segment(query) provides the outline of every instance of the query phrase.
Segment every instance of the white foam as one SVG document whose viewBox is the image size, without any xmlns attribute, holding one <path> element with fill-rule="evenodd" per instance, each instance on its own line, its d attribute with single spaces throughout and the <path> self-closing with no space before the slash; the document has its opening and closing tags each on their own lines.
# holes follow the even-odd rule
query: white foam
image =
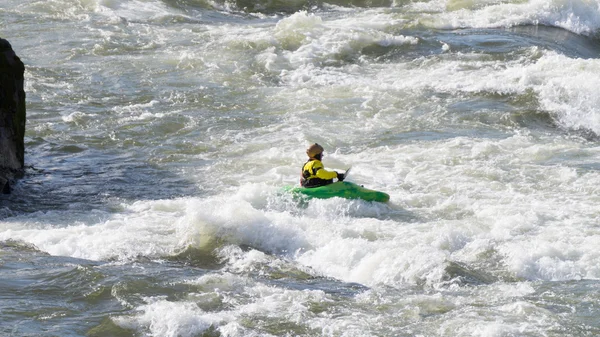
<svg viewBox="0 0 600 337">
<path fill-rule="evenodd" d="M 66 223 L 34 215 L 28 223 L 6 224 L 1 239 L 22 239 L 52 254 L 97 259 L 130 259 L 140 255 L 159 257 L 176 253 L 188 245 L 208 247 L 216 241 L 254 247 L 252 255 L 223 251 L 232 269 L 245 271 L 260 263 L 272 263 L 270 255 L 284 256 L 323 275 L 370 285 L 435 284 L 442 279 L 447 261 L 476 263 L 484 253 L 495 250 L 511 274 L 528 279 L 561 280 L 598 277 L 598 256 L 592 249 L 598 234 L 588 228 L 596 216 L 594 195 L 599 178 L 595 172 L 555 164 L 564 156 L 576 164 L 594 164 L 597 150 L 556 135 L 556 139 L 521 131 L 500 130 L 500 139 L 488 139 L 474 135 L 406 142 L 399 137 L 416 129 L 442 133 L 445 126 L 460 134 L 461 130 L 445 108 L 465 97 L 478 94 L 523 95 L 532 93 L 558 124 L 567 129 L 589 129 L 600 134 L 597 89 L 600 64 L 597 59 L 576 59 L 530 47 L 517 60 L 501 61 L 480 53 L 453 53 L 451 44 L 441 44 L 445 54 L 386 64 L 371 64 L 365 59 L 344 63 L 344 57 L 358 57 L 364 48 L 420 44 L 417 38 L 390 33 L 409 20 L 393 11 L 374 9 L 363 12 L 356 19 L 345 12 L 333 18 L 300 12 L 282 19 L 276 24 L 202 26 L 195 30 L 180 30 L 184 37 L 200 43 L 162 50 L 152 54 L 160 62 L 152 67 L 169 69 L 189 78 L 206 76 L 210 81 L 224 86 L 254 67 L 260 68 L 255 78 L 243 79 L 255 85 L 259 75 L 273 76 L 277 85 L 259 89 L 249 85 L 250 96 L 269 96 L 261 102 L 259 126 L 229 130 L 207 127 L 205 142 L 213 151 L 205 157 L 215 166 L 200 168 L 186 176 L 211 191 L 212 195 L 173 200 L 143 201 L 125 207 L 126 211 L 96 223 L 70 219 Z M 547 22 L 583 33 L 596 29 L 594 4 L 557 1 L 453 3 L 434 1 L 406 6 L 427 6 L 435 28 L 484 27 Z M 337 199 L 312 201 L 302 210 L 277 200 L 276 187 L 297 183 L 299 167 L 304 160 L 303 147 L 314 140 L 328 145 L 325 164 L 338 170 L 353 164 L 353 181 L 392 194 L 392 203 L 386 206 Z M 159 17 L 171 11 L 164 3 L 153 1 L 101 2 L 102 10 L 134 20 Z M 173 112 L 154 112 L 163 101 L 156 99 L 112 108 L 121 122 L 164 117 Z M 189 104 L 184 95 L 173 89 L 169 103 Z M 36 84 L 72 89 L 64 84 L 38 78 Z M 65 116 L 63 122 L 76 122 L 82 116 L 77 111 Z M 168 33 L 159 27 L 149 39 L 155 40 Z M 194 122 L 204 127 L 202 116 Z M 587 231 L 587 239 L 576 231 Z M 206 92 L 212 86 L 198 87 Z M 483 129 L 502 129 L 494 125 Z M 224 47 L 229 53 L 219 56 Z"/>
<path fill-rule="evenodd" d="M 193 302 L 174 302 L 161 298 L 147 298 L 148 304 L 138 307 L 139 315 L 129 317 L 123 316 L 114 318 L 115 323 L 124 328 L 137 330 L 141 332 L 146 331 L 153 336 L 178 337 L 190 337 L 195 336 L 222 322 L 227 313 L 207 313 L 203 311 Z"/>
<path fill-rule="evenodd" d="M 231 270 L 241 273 L 249 272 L 262 265 L 281 266 L 278 256 L 295 263 L 315 274 L 368 285 L 437 284 L 443 281 L 447 261 L 455 261 L 470 264 L 491 263 L 484 257 L 492 253 L 491 260 L 500 259 L 506 267 L 505 271 L 517 277 L 534 280 L 600 279 L 600 256 L 595 248 L 600 242 L 600 234 L 594 230 L 594 220 L 598 214 L 594 199 L 587 197 L 591 186 L 598 186 L 600 175 L 593 171 L 580 172 L 572 168 L 544 163 L 565 153 L 593 161 L 598 152 L 592 149 L 577 150 L 578 141 L 545 142 L 526 135 L 517 135 L 504 139 L 461 138 L 390 146 L 372 153 L 368 162 L 361 163 L 361 154 L 331 154 L 345 162 L 357 162 L 353 174 L 355 179 L 392 194 L 392 205 L 337 199 L 313 200 L 303 207 L 278 196 L 278 187 L 261 183 L 248 183 L 213 196 L 139 202 L 124 206 L 123 212 L 103 215 L 100 222 L 61 219 L 61 213 L 34 216 L 2 223 L 1 240 L 24 240 L 51 254 L 98 260 L 114 259 L 127 260 L 142 256 L 158 258 L 175 254 L 188 247 L 211 248 L 219 241 L 228 247 L 247 246 L 254 248 L 246 253 L 233 249 L 225 249 L 219 252 Z M 372 160 L 396 173 L 392 180 L 375 181 L 366 171 L 382 169 L 368 166 Z M 256 176 L 266 181 L 273 172 L 263 171 Z M 238 157 L 238 162 L 252 161 L 252 155 Z M 294 168 L 285 175 L 296 176 Z"/>
<path fill-rule="evenodd" d="M 86 21 L 90 19 L 90 14 L 98 8 L 97 0 L 87 0 L 79 1 L 79 5 L 73 5 L 73 3 L 69 1 L 52 0 L 50 1 L 35 1 L 30 3 L 20 4 L 13 9 L 29 13 L 36 13 L 45 17 L 64 20 Z"/>
<path fill-rule="evenodd" d="M 432 88 L 439 92 L 455 94 L 463 92 L 469 93 L 488 92 L 500 94 L 524 94 L 531 90 L 538 95 L 541 104 L 541 108 L 551 113 L 564 127 L 572 129 L 588 129 L 600 135 L 600 119 L 597 107 L 600 103 L 600 99 L 595 93 L 595 88 L 600 84 L 596 75 L 600 67 L 600 61 L 596 59 L 574 59 L 552 52 L 542 52 L 542 57 L 532 62 L 525 59 L 507 62 L 487 60 L 477 55 L 462 55 L 455 60 L 447 60 L 437 64 L 425 60 L 422 66 L 414 67 L 407 64 L 398 64 L 394 70 L 387 67 L 374 77 L 353 77 L 354 86 L 368 86 L 372 88 L 378 88 L 377 92 L 420 91 Z M 327 77 L 319 82 L 338 82 L 325 72 L 319 72 L 314 78 Z M 531 54 L 539 53 L 538 48 L 531 48 Z M 345 85 L 347 80 L 337 85 Z"/>
<path fill-rule="evenodd" d="M 274 30 L 273 34 L 281 50 L 270 48 L 257 59 L 270 71 L 280 71 L 288 69 L 295 69 L 291 72 L 283 71 L 284 78 L 293 83 L 301 84 L 316 76 L 310 72 L 321 70 L 313 65 L 334 64 L 347 55 L 354 55 L 363 48 L 376 45 L 386 47 L 418 43 L 417 38 L 385 33 L 380 30 L 380 25 L 373 27 L 373 20 L 366 20 L 358 23 L 354 20 L 341 19 L 336 21 L 324 21 L 318 16 L 301 11 L 279 21 Z M 392 25 L 390 21 L 385 25 Z"/>
<path fill-rule="evenodd" d="M 85 116 L 85 115 L 83 112 L 79 111 L 75 111 L 61 118 L 65 122 L 72 123 L 76 123 L 83 120 Z"/>
<path fill-rule="evenodd" d="M 435 11 L 431 16 L 431 25 L 437 28 L 445 29 L 468 28 L 486 28 L 509 27 L 520 25 L 535 25 L 539 24 L 563 28 L 578 34 L 593 35 L 600 29 L 600 7 L 596 1 L 541 0 L 533 0 L 525 2 L 506 2 L 488 1 L 484 2 L 464 1 L 450 1 L 446 7 L 446 1 L 434 1 L 428 2 L 428 8 L 417 7 L 422 3 L 417 3 L 413 6 L 417 10 Z M 426 23 L 427 19 L 421 19 L 420 23 Z"/>
<path fill-rule="evenodd" d="M 600 60 L 594 59 L 571 59 L 559 54 L 549 53 L 533 66 L 527 68 L 523 81 L 527 84 L 531 83 L 539 94 L 542 107 L 557 114 L 560 122 L 567 128 L 592 130 L 595 134 L 600 134 L 600 114 L 598 110 L 600 99 L 594 90 L 600 85 L 600 79 L 596 75 L 600 69 Z"/>
<path fill-rule="evenodd" d="M 249 330 L 241 326 L 239 322 L 248 317 L 264 317 L 265 319 L 283 321 L 300 326 L 307 324 L 317 329 L 321 323 L 319 318 L 311 310 L 312 303 L 321 303 L 331 301 L 325 293 L 319 290 L 298 290 L 284 289 L 265 285 L 231 274 L 208 274 L 195 279 L 185 280 L 185 284 L 192 284 L 203 288 L 202 292 L 188 294 L 188 299 L 176 302 L 168 301 L 162 297 L 146 298 L 147 304 L 138 307 L 134 315 L 114 318 L 115 323 L 122 327 L 141 331 L 149 331 L 152 335 L 169 336 L 194 336 L 200 334 L 213 327 L 223 336 L 258 336 L 256 330 Z M 223 310 L 216 312 L 207 312 L 200 309 L 198 305 L 207 305 L 206 300 L 210 302 L 235 303 L 229 310 Z M 326 323 L 332 320 L 325 319 Z"/>
<path fill-rule="evenodd" d="M 428 15 L 432 27 L 498 27 L 546 21 L 582 33 L 595 28 L 593 4 L 581 2 L 568 9 L 559 1 L 502 2 L 470 1 L 403 3 L 400 9 L 341 10 L 321 15 L 300 12 L 280 20 L 268 19 L 255 24 L 244 16 L 242 24 L 176 25 L 145 24 L 174 12 L 162 1 L 103 1 L 93 10 L 119 25 L 98 26 L 90 38 L 99 37 L 100 51 L 107 53 L 120 38 L 135 55 L 125 51 L 109 55 L 112 61 L 124 58 L 147 83 L 151 98 L 122 103 L 109 95 L 102 97 L 110 121 L 126 128 L 142 120 L 184 115 L 194 132 L 190 134 L 149 135 L 166 140 L 166 146 L 140 145 L 116 149 L 141 153 L 137 160 L 147 159 L 159 169 L 199 186 L 196 195 L 168 200 L 140 200 L 92 215 L 60 210 L 9 216 L 0 221 L 0 241 L 21 240 L 53 255 L 120 263 L 138 259 L 163 260 L 192 247 L 210 252 L 222 263 L 218 271 L 194 279 L 174 280 L 200 289 L 184 298 L 147 298 L 129 316 L 114 317 L 116 323 L 141 335 L 184 336 L 210 334 L 211 326 L 224 336 L 265 336 L 270 330 L 245 324 L 251 319 L 298 327 L 309 334 L 367 336 L 415 326 L 431 335 L 543 335 L 551 328 L 564 327 L 564 319 L 532 302 L 551 281 L 600 280 L 598 210 L 600 175 L 596 169 L 600 150 L 594 143 L 545 127 L 528 129 L 510 124 L 513 112 L 492 105 L 523 94 L 563 129 L 588 129 L 599 133 L 596 92 L 598 60 L 575 59 L 536 48 L 516 51 L 508 62 L 484 53 L 458 53 L 449 41 L 440 42 L 432 54 L 405 61 L 402 56 L 378 64 L 363 55 L 364 48 L 396 51 L 420 49 L 422 41 L 396 32 Z M 351 181 L 391 194 L 391 203 L 384 204 L 334 198 L 297 203 L 280 192 L 283 185 L 297 184 L 306 145 L 315 141 L 326 145 L 325 166 L 341 170 L 353 165 Z M 45 131 L 52 126 L 71 127 L 84 117 L 78 108 L 56 106 L 65 116 L 46 117 L 47 110 L 38 111 L 31 120 L 34 142 L 61 143 L 60 135 Z M 28 72 L 37 110 L 52 97 L 49 92 L 75 90 L 76 98 L 87 95 L 32 66 Z M 99 55 L 85 52 L 61 60 L 91 79 L 98 72 L 82 63 Z M 487 96 L 501 97 L 471 114 L 448 110 Z M 482 278 L 481 285 L 463 287 L 454 265 Z M 55 178 L 48 170 L 34 177 L 43 182 Z M 343 282 L 357 282 L 370 288 L 364 289 Z M 179 162 L 164 160 L 175 152 Z M 426 8 L 430 14 L 413 11 Z"/>
<path fill-rule="evenodd" d="M 162 1 L 142 1 L 134 0 L 124 1 L 102 0 L 99 2 L 104 7 L 110 9 L 110 12 L 119 17 L 129 21 L 141 21 L 145 22 L 149 20 L 154 20 L 163 17 L 173 15 L 174 9 L 172 8 L 168 8 Z"/>
</svg>

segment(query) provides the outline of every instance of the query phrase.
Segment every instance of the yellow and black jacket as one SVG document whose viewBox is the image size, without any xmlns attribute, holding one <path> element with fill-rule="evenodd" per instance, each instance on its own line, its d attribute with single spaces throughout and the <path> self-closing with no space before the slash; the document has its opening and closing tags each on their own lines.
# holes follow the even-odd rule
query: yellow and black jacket
<svg viewBox="0 0 600 337">
<path fill-rule="evenodd" d="M 327 185 L 333 183 L 333 179 L 337 177 L 337 172 L 333 171 L 329 171 L 325 169 L 321 161 L 313 158 L 312 158 L 303 165 L 301 177 L 300 182 L 303 187 L 315 187 Z"/>
</svg>

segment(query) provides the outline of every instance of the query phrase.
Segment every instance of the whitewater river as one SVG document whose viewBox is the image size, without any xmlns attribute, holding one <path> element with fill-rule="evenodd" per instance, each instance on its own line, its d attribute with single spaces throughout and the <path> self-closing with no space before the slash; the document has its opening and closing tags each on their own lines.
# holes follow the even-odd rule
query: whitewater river
<svg viewBox="0 0 600 337">
<path fill-rule="evenodd" d="M 9 194 L 0 196 L 0 336 L 151 336 L 160 337 L 273 336 L 599 336 L 600 327 L 600 3 L 595 0 L 412 0 L 271 0 L 0 0 L 0 37 L 7 39 L 26 66 L 27 121 L 26 132 L 26 173 Z M 352 166 L 348 180 L 391 195 L 387 204 L 336 198 L 298 202 L 281 191 L 284 186 L 297 184 L 307 145 L 317 141 L 325 147 L 324 165 L 340 171 Z"/>
</svg>

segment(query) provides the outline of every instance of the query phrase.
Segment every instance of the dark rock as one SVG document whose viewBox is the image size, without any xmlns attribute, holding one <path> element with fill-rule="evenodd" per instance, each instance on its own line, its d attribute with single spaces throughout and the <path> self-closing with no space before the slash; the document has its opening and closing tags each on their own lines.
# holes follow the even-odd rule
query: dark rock
<svg viewBox="0 0 600 337">
<path fill-rule="evenodd" d="M 22 172 L 24 168 L 24 140 L 26 117 L 24 82 L 24 65 L 20 59 L 15 53 L 7 40 L 0 38 L 0 193 L 6 193 L 9 189 L 9 183 L 14 177 Z"/>
<path fill-rule="evenodd" d="M 10 194 L 10 185 L 8 179 L 5 178 L 0 175 L 0 194 Z"/>
</svg>

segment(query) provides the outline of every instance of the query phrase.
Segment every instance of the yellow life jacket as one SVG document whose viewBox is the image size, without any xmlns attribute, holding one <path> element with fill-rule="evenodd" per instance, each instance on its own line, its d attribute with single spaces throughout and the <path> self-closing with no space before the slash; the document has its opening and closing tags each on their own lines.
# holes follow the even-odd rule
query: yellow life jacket
<svg viewBox="0 0 600 337">
<path fill-rule="evenodd" d="M 333 171 L 329 171 L 325 169 L 321 161 L 316 159 L 310 159 L 303 165 L 300 182 L 303 187 L 315 187 L 327 185 L 333 183 L 333 179 L 337 177 L 337 173 Z"/>
</svg>

